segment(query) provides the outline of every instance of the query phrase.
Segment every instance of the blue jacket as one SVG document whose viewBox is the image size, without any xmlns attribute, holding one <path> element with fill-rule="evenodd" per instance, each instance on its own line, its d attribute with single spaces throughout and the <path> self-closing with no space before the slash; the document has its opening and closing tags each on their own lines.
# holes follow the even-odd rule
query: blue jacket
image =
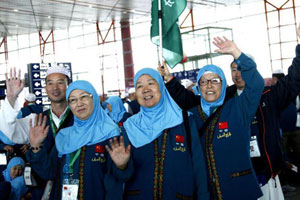
<svg viewBox="0 0 300 200">
<path fill-rule="evenodd" d="M 189 119 L 191 142 L 191 153 L 190 153 L 187 140 L 187 136 L 185 127 L 183 123 L 175 127 L 168 129 L 167 136 L 166 149 L 163 167 L 162 198 L 164 200 L 179 199 L 190 199 L 196 196 L 200 200 L 210 199 L 210 196 L 208 190 L 207 174 L 201 144 L 197 132 L 194 120 L 191 116 Z M 142 147 L 136 148 L 132 146 L 132 150 L 131 154 L 135 171 L 131 179 L 125 184 L 124 199 L 133 199 L 154 200 L 154 185 L 155 170 L 154 141 Z M 157 139 L 158 143 L 158 148 L 159 156 L 162 149 L 163 134 Z M 125 143 L 128 143 L 128 138 L 125 134 Z"/>
<path fill-rule="evenodd" d="M 296 98 L 300 91 L 300 45 L 297 45 L 296 50 L 296 56 L 293 60 L 292 64 L 288 70 L 288 75 L 287 75 L 279 80 L 276 85 L 265 87 L 260 100 L 260 103 L 255 115 L 256 119 L 259 129 L 257 136 L 258 143 L 261 155 L 261 157 L 257 158 L 252 158 L 254 168 L 257 175 L 261 175 L 265 176 L 266 182 L 273 176 L 274 178 L 284 166 L 284 158 L 282 149 L 281 145 L 280 128 L 280 116 L 283 110 L 289 106 Z M 232 86 L 228 88 L 228 98 L 236 93 L 236 86 Z M 254 133 L 253 129 L 254 121 L 251 128 Z"/>
<path fill-rule="evenodd" d="M 201 140 L 205 151 L 207 167 L 209 172 L 212 194 L 214 194 L 213 198 L 218 199 L 232 200 L 245 199 L 256 199 L 262 195 L 262 193 L 259 186 L 251 163 L 250 154 L 250 125 L 256 111 L 264 85 L 264 81 L 256 69 L 256 65 L 243 53 L 236 61 L 242 74 L 243 79 L 246 84 L 243 94 L 233 98 L 228 98 L 227 95 L 219 116 L 211 121 L 208 127 L 213 128 L 212 122 L 217 119 L 212 134 L 207 131 L 200 133 L 202 135 Z M 198 130 L 203 125 L 204 121 L 199 115 L 198 108 L 192 108 L 200 105 L 200 97 L 195 95 L 191 92 L 185 90 L 175 79 L 167 84 L 168 90 L 176 102 L 184 109 L 192 109 L 195 117 Z"/>
<path fill-rule="evenodd" d="M 108 144 L 108 140 L 96 144 L 84 147 L 75 162 L 73 172 L 74 172 L 73 179 L 80 179 L 79 174 L 83 174 L 83 178 L 80 182 L 80 185 L 78 195 L 82 194 L 83 199 L 95 199 L 100 200 L 105 199 L 118 200 L 122 200 L 122 182 L 126 181 L 132 174 L 133 170 L 131 160 L 126 170 L 121 171 L 116 168 L 104 146 Z M 46 180 L 54 180 L 53 188 L 51 192 L 50 199 L 61 199 L 61 194 L 62 182 L 64 177 L 63 168 L 66 163 L 66 156 L 58 158 L 58 153 L 54 145 L 49 156 L 44 148 L 36 154 L 31 151 L 27 154 L 27 158 L 30 162 L 32 167 L 39 175 L 41 177 Z M 82 158 L 83 162 L 79 163 Z"/>
</svg>

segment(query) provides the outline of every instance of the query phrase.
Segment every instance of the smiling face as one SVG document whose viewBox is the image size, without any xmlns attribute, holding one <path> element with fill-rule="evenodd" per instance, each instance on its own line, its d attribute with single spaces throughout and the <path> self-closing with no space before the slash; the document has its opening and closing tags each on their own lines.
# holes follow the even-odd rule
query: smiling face
<svg viewBox="0 0 300 200">
<path fill-rule="evenodd" d="M 220 80 L 220 78 L 217 74 L 213 73 L 207 73 L 209 74 L 204 74 L 199 81 L 200 90 L 201 90 L 202 97 L 208 102 L 213 102 L 219 99 L 221 93 L 222 85 L 222 81 L 218 82 L 219 81 L 215 81 L 216 79 Z M 206 85 L 200 84 L 200 82 L 207 82 L 207 84 Z"/>
<path fill-rule="evenodd" d="M 13 179 L 21 175 L 22 175 L 23 171 L 23 169 L 21 165 L 17 165 L 15 166 L 10 168 L 10 175 L 12 179 Z"/>
<path fill-rule="evenodd" d="M 234 62 L 232 62 L 231 67 L 231 72 L 232 80 L 237 87 L 237 89 L 238 89 L 242 90 L 245 86 L 245 83 L 242 78 L 241 73 L 237 68 L 238 67 L 236 63 Z"/>
<path fill-rule="evenodd" d="M 77 89 L 79 90 L 73 90 L 70 94 L 68 99 L 68 103 L 70 107 L 72 112 L 78 119 L 82 120 L 86 120 L 90 117 L 93 112 L 94 106 L 93 99 L 92 95 L 84 91 L 85 90 L 81 90 Z"/>
<path fill-rule="evenodd" d="M 66 98 L 67 81 L 67 77 L 63 74 L 58 73 L 54 73 L 47 76 L 46 81 L 46 85 L 45 89 L 48 96 L 51 101 L 51 102 L 58 103 L 64 102 Z"/>
<path fill-rule="evenodd" d="M 161 94 L 160 89 L 158 84 L 154 78 L 146 74 L 145 74 L 141 76 L 140 76 L 136 84 L 136 94 L 137 100 L 140 105 L 144 107 L 150 108 L 158 104 L 159 100 L 160 102 Z"/>
</svg>

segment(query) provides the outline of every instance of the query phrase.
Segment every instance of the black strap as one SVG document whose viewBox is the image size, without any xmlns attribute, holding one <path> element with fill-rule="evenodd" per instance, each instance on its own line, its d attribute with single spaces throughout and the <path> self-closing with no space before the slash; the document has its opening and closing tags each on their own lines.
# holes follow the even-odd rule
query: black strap
<svg viewBox="0 0 300 200">
<path fill-rule="evenodd" d="M 217 113 L 223 108 L 224 104 L 223 105 L 218 107 L 216 111 L 207 118 L 204 123 L 198 131 L 200 138 L 202 137 L 205 131 L 205 130 L 208 126 Z"/>
<path fill-rule="evenodd" d="M 187 144 L 190 154 L 191 155 L 192 155 L 191 142 L 191 134 L 190 129 L 188 116 L 187 111 L 183 110 L 182 109 L 183 120 L 184 118 L 184 123 L 186 134 L 187 140 Z"/>
</svg>

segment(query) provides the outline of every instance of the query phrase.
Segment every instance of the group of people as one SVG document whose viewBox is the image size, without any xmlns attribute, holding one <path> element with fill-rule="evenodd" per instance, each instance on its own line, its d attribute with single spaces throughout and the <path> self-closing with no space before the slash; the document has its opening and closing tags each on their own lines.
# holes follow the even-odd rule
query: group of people
<svg viewBox="0 0 300 200">
<path fill-rule="evenodd" d="M 18 111 L 15 107 L 15 101 L 24 88 L 24 82 L 15 70 L 10 70 L 10 76 L 6 75 L 7 94 L 4 104 L 0 110 L 0 130 L 14 143 L 31 144 L 25 158 L 30 165 L 25 178 L 26 183 L 31 181 L 30 172 L 34 171 L 42 181 L 37 187 L 36 196 L 32 194 L 32 199 L 163 199 L 223 199 L 227 200 L 254 199 L 283 199 L 278 174 L 282 168 L 282 155 L 279 124 L 280 112 L 290 104 L 300 92 L 300 46 L 296 46 L 296 55 L 289 70 L 289 74 L 278 81 L 276 85 L 265 88 L 263 79 L 257 70 L 255 61 L 239 50 L 235 43 L 224 37 L 215 37 L 213 43 L 217 48 L 216 52 L 231 55 L 234 59 L 230 67 L 234 85 L 229 87 L 222 69 L 215 65 L 206 65 L 199 70 L 196 89 L 198 94 L 186 89 L 171 75 L 166 66 L 157 70 L 146 68 L 142 69 L 135 74 L 134 81 L 135 94 L 140 110 L 133 115 L 127 112 L 120 97 L 111 97 L 101 105 L 95 88 L 87 81 L 80 80 L 70 83 L 69 73 L 65 68 L 59 67 L 49 68 L 46 75 L 46 91 L 51 102 L 51 108 L 39 114 L 31 114 L 23 118 L 18 118 Z M 7 175 L 11 167 L 9 163 L 3 174 L 4 178 L 0 185 L 0 192 L 3 187 L 13 188 L 12 180 L 19 176 L 24 181 L 22 173 L 12 176 Z M 24 170 L 24 161 L 18 160 L 18 167 Z"/>
</svg>

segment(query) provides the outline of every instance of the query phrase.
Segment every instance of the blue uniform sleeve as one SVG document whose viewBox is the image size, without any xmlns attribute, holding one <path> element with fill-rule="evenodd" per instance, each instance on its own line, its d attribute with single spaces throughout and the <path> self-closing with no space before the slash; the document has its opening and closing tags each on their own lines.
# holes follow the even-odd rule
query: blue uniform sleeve
<svg viewBox="0 0 300 200">
<path fill-rule="evenodd" d="M 242 94 L 238 97 L 236 98 L 240 98 L 240 107 L 243 111 L 245 119 L 245 123 L 246 122 L 252 121 L 255 113 L 259 104 L 263 89 L 264 89 L 264 81 L 262 77 L 257 70 L 255 62 L 243 53 L 242 53 L 240 57 L 236 60 L 235 61 L 238 66 L 238 70 L 242 71 L 241 72 L 242 78 L 245 82 L 245 86 Z"/>
<path fill-rule="evenodd" d="M 287 106 L 295 100 L 300 91 L 300 46 L 299 43 L 296 47 L 296 56 L 293 60 L 291 65 L 288 70 L 288 75 L 287 75 L 279 80 L 278 81 L 276 85 L 272 86 L 271 85 L 271 90 L 274 96 L 274 100 L 278 108 L 281 110 L 285 109 Z"/>
<path fill-rule="evenodd" d="M 31 166 L 38 175 L 45 180 L 51 180 L 55 179 L 57 175 L 58 161 L 58 153 L 56 147 L 54 146 L 51 151 L 50 154 L 47 154 L 47 150 L 43 147 L 39 152 L 35 153 L 34 154 L 31 150 L 27 151 L 26 156 L 28 162 L 30 162 Z"/>
<path fill-rule="evenodd" d="M 174 78 L 166 84 L 166 87 L 171 96 L 180 107 L 181 108 L 187 110 L 192 108 L 200 104 L 200 97 L 199 95 L 195 95 L 193 92 L 186 89 L 182 86 L 176 78 Z"/>
<path fill-rule="evenodd" d="M 197 199 L 200 200 L 209 200 L 210 198 L 210 194 L 208 188 L 208 179 L 206 165 L 203 152 L 203 148 L 200 141 L 196 127 L 193 117 L 189 117 L 189 121 L 191 136 L 191 145 L 193 168 L 193 172 L 195 179 L 196 188 L 197 194 Z"/>
</svg>

